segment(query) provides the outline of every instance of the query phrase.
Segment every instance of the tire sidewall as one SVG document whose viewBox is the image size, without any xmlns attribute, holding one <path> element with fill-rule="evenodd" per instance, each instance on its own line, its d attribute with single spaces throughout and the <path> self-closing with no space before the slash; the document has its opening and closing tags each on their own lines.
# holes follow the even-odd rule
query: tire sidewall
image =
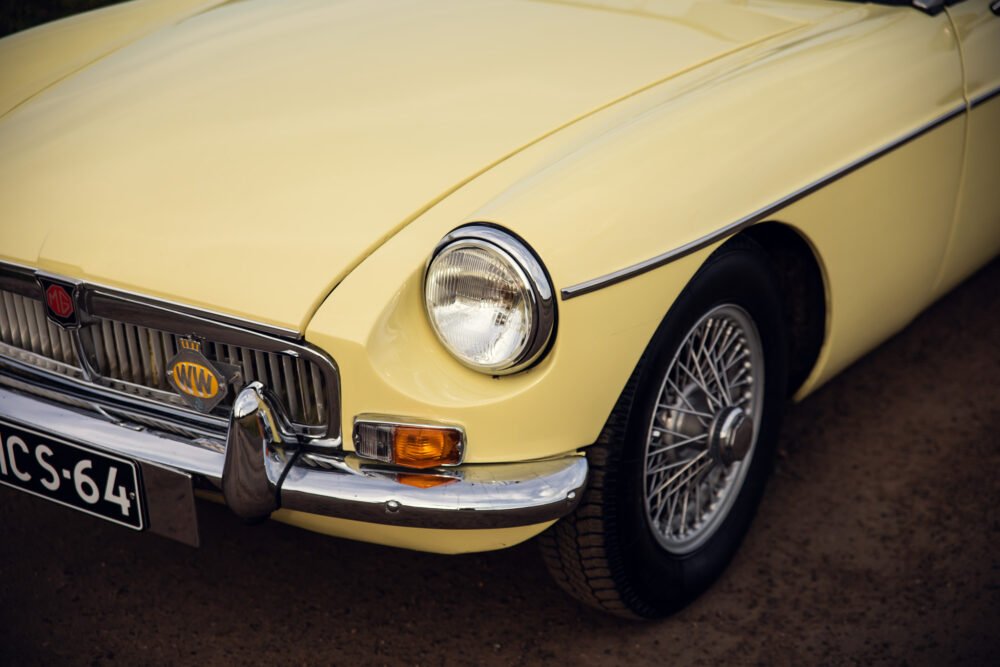
<svg viewBox="0 0 1000 667">
<path fill-rule="evenodd" d="M 708 260 L 675 303 L 653 337 L 638 381 L 634 402 L 625 427 L 617 508 L 618 541 L 626 584 L 635 612 L 643 616 L 659 616 L 678 610 L 710 586 L 728 564 L 749 527 L 769 474 L 786 393 L 787 349 L 776 282 L 767 264 L 767 255 L 755 244 L 749 241 L 725 245 Z M 663 378 L 684 338 L 705 313 L 722 304 L 735 304 L 748 313 L 760 334 L 764 360 L 764 401 L 762 417 L 750 466 L 729 512 L 707 541 L 691 553 L 679 555 L 665 551 L 651 531 L 646 518 L 643 467 L 648 430 L 658 400 Z"/>
</svg>

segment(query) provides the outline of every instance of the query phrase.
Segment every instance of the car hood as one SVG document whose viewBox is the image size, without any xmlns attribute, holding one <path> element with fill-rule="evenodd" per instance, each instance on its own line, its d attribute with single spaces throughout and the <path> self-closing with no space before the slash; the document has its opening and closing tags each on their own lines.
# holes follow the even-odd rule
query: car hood
<svg viewBox="0 0 1000 667">
<path fill-rule="evenodd" d="M 635 91 L 794 26 L 791 22 L 718 1 L 669 3 L 664 11 L 628 12 L 615 3 L 511 2 L 333 2 L 310 0 L 232 2 L 151 32 L 35 95 L 0 119 L 0 253 L 6 260 L 299 330 L 337 282 L 392 234 L 470 178 L 544 136 Z"/>
</svg>

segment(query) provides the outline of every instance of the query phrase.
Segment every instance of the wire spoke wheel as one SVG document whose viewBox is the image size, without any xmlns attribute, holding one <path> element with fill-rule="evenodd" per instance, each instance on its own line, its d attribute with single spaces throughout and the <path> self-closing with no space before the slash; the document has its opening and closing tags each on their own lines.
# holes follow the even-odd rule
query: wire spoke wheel
<svg viewBox="0 0 1000 667">
<path fill-rule="evenodd" d="M 759 332 L 747 312 L 737 305 L 725 304 L 708 311 L 688 332 L 666 370 L 646 438 L 643 473 L 646 520 L 658 543 L 669 553 L 684 554 L 696 550 L 709 539 L 726 516 L 743 483 L 753 455 L 764 404 L 764 357 Z"/>
<path fill-rule="evenodd" d="M 621 616 L 652 618 L 674 613 L 707 589 L 731 561 L 751 524 L 766 485 L 778 440 L 789 375 L 789 331 L 771 256 L 752 239 L 737 236 L 713 252 L 670 307 L 639 360 L 596 441 L 586 451 L 591 477 L 580 505 L 541 536 L 540 544 L 549 569 L 558 585 L 583 602 Z"/>
</svg>

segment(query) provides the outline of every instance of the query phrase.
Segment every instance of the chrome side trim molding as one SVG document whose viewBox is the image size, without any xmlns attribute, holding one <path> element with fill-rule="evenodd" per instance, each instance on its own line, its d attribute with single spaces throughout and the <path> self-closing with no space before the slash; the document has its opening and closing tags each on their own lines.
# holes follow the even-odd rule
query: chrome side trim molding
<svg viewBox="0 0 1000 667">
<path fill-rule="evenodd" d="M 837 170 L 744 217 L 737 220 L 714 232 L 639 263 L 562 289 L 560 293 L 563 301 L 587 294 L 622 282 L 682 258 L 725 239 L 766 218 L 778 211 L 918 138 L 966 112 L 967 106 L 963 103 L 941 116 L 917 128 L 888 144 L 860 157 Z M 977 98 L 976 105 L 988 98 Z M 994 96 L 999 91 L 992 91 L 988 96 Z"/>
<path fill-rule="evenodd" d="M 970 100 L 969 108 L 974 108 L 1000 95 L 1000 86 L 994 89 L 981 94 Z"/>
</svg>

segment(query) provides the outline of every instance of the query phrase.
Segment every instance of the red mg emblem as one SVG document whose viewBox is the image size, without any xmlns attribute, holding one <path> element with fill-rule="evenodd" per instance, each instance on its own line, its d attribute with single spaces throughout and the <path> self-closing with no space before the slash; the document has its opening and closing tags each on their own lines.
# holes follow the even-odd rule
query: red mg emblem
<svg viewBox="0 0 1000 667">
<path fill-rule="evenodd" d="M 68 318 L 73 314 L 74 306 L 72 299 L 68 293 L 62 286 L 53 284 L 46 289 L 46 301 L 52 313 L 61 318 Z"/>
</svg>

